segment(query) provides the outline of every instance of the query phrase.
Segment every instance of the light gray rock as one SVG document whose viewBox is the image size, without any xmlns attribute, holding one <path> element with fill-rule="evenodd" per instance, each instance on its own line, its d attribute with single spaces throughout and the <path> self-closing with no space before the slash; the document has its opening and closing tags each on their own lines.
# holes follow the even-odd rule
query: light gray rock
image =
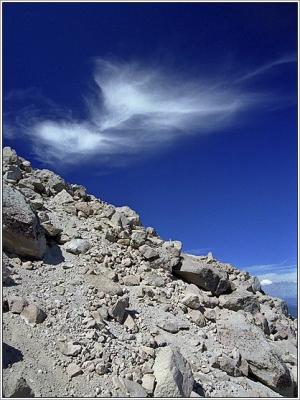
<svg viewBox="0 0 300 400">
<path fill-rule="evenodd" d="M 36 305 L 34 304 L 30 304 L 26 306 L 25 306 L 20 314 L 22 319 L 27 323 L 31 325 L 32 324 L 38 324 L 43 322 L 46 318 L 46 313 L 40 308 Z"/>
<path fill-rule="evenodd" d="M 4 183 L 3 186 L 3 245 L 4 249 L 12 253 L 22 256 L 36 258 L 42 258 L 46 250 L 46 241 L 44 232 L 39 222 L 38 218 L 26 201 L 24 196 L 19 191 Z"/>
<path fill-rule="evenodd" d="M 199 296 L 195 294 L 189 293 L 187 294 L 186 294 L 184 298 L 181 300 L 183 304 L 192 309 L 197 309 L 199 308 L 201 303 L 200 302 Z"/>
<path fill-rule="evenodd" d="M 166 331 L 171 333 L 175 333 L 179 332 L 180 328 L 178 324 L 175 320 L 163 319 L 162 319 L 157 322 L 157 326 L 162 329 Z"/>
<path fill-rule="evenodd" d="M 67 373 L 71 379 L 72 378 L 81 375 L 83 372 L 81 368 L 76 364 L 74 363 L 70 363 L 67 367 L 66 369 Z"/>
<path fill-rule="evenodd" d="M 142 379 L 142 385 L 144 389 L 145 389 L 148 394 L 152 394 L 154 390 L 155 384 L 155 379 L 154 375 L 150 374 L 145 374 Z"/>
<path fill-rule="evenodd" d="M 146 235 L 146 231 L 142 230 L 136 230 L 132 232 L 131 239 L 131 244 L 134 248 L 138 248 L 144 244 L 145 244 L 147 233 Z"/>
<path fill-rule="evenodd" d="M 129 395 L 129 397 L 139 398 L 143 398 L 147 397 L 147 393 L 143 387 L 138 383 L 131 380 L 119 377 L 116 379 L 118 383 L 117 384 L 118 386 L 125 395 Z"/>
<path fill-rule="evenodd" d="M 139 247 L 139 250 L 143 256 L 146 260 L 152 260 L 158 258 L 159 255 L 157 251 L 153 248 L 148 245 L 143 245 Z"/>
<path fill-rule="evenodd" d="M 86 253 L 90 248 L 90 244 L 88 240 L 84 239 L 72 239 L 71 241 L 66 244 L 66 251 L 73 254 L 77 255 Z"/>
<path fill-rule="evenodd" d="M 244 313 L 226 310 L 222 310 L 219 314 L 217 320 L 217 329 L 219 341 L 227 348 L 231 349 L 236 348 L 244 359 L 248 362 L 251 373 L 261 382 L 269 387 L 273 390 L 285 396 L 292 396 L 293 390 L 292 380 L 289 371 L 281 358 L 270 345 L 260 329 L 248 321 Z"/>
<path fill-rule="evenodd" d="M 236 311 L 243 310 L 254 314 L 260 311 L 260 305 L 258 299 L 254 295 L 254 294 L 246 290 L 238 289 L 231 293 L 220 296 L 220 301 L 219 303 L 221 307 Z"/>
<path fill-rule="evenodd" d="M 19 398 L 31 398 L 35 397 L 35 393 L 29 385 L 25 378 L 21 376 L 15 379 L 14 378 L 12 383 L 10 380 L 10 386 L 6 385 L 4 388 L 4 397 Z"/>
<path fill-rule="evenodd" d="M 114 282 L 108 277 L 104 274 L 100 273 L 102 274 L 96 275 L 85 275 L 84 278 L 85 280 L 99 290 L 105 293 L 106 294 L 114 296 L 115 295 L 122 295 L 123 293 L 122 287 L 116 282 Z"/>
<path fill-rule="evenodd" d="M 178 276 L 190 283 L 192 283 L 203 289 L 211 291 L 214 294 L 218 295 L 225 292 L 230 290 L 230 284 L 229 279 L 227 273 L 205 263 L 201 260 L 196 257 L 184 255 L 181 263 L 173 269 L 173 273 Z"/>
<path fill-rule="evenodd" d="M 204 315 L 198 310 L 190 310 L 189 313 L 190 316 L 192 321 L 197 325 L 200 327 L 202 327 L 206 326 L 206 321 Z"/>
<path fill-rule="evenodd" d="M 173 349 L 168 346 L 161 349 L 156 357 L 153 369 L 157 384 L 154 393 L 154 397 L 189 397 L 192 391 L 194 382 L 193 373 L 190 365 L 187 361 L 177 349 Z"/>
<path fill-rule="evenodd" d="M 76 356 L 80 353 L 82 349 L 81 345 L 74 342 L 59 342 L 58 345 L 58 347 L 61 353 L 67 356 Z"/>
<path fill-rule="evenodd" d="M 28 304 L 27 300 L 22 297 L 16 296 L 12 296 L 8 298 L 9 309 L 12 313 L 19 314 L 23 311 L 24 307 L 28 305 Z"/>
</svg>

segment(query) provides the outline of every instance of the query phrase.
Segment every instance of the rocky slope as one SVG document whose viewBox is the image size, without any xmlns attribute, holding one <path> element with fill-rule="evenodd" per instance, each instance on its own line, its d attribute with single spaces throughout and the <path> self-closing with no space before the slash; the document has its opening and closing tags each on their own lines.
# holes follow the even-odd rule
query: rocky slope
<svg viewBox="0 0 300 400">
<path fill-rule="evenodd" d="M 163 241 L 152 227 L 144 228 L 138 215 L 128 207 L 115 207 L 87 194 L 83 186 L 67 183 L 51 171 L 33 169 L 29 161 L 17 156 L 15 151 L 7 147 L 3 151 L 3 388 L 4 396 L 83 397 L 292 397 L 297 395 L 297 321 L 289 316 L 286 304 L 282 300 L 265 295 L 261 289 L 258 279 L 214 259 L 212 255 L 198 257 L 181 253 L 180 241 Z"/>
</svg>

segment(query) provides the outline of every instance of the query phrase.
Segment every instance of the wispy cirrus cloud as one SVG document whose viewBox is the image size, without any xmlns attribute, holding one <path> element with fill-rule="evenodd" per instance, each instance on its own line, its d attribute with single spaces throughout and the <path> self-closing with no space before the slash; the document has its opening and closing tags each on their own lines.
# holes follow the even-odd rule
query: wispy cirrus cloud
<svg viewBox="0 0 300 400">
<path fill-rule="evenodd" d="M 112 164 L 117 160 L 142 155 L 171 144 L 177 140 L 193 134 L 205 134 L 221 130 L 225 127 L 236 122 L 242 113 L 269 100 L 268 96 L 263 93 L 251 92 L 243 88 L 243 82 L 265 73 L 268 69 L 292 61 L 288 58 L 274 61 L 239 77 L 217 78 L 209 79 L 204 77 L 188 78 L 163 69 L 146 67 L 136 63 L 118 63 L 100 59 L 95 59 L 94 82 L 94 91 L 85 97 L 87 109 L 86 118 L 75 118 L 70 111 L 56 105 L 46 99 L 47 107 L 42 110 L 31 103 L 21 110 L 11 124 L 9 112 L 5 114 L 7 121 L 5 129 L 12 137 L 21 131 L 31 142 L 36 156 L 40 156 L 43 162 L 70 164 L 96 157 L 104 163 Z"/>
<path fill-rule="evenodd" d="M 241 268 L 253 274 L 257 275 L 263 285 L 268 285 L 273 283 L 284 282 L 297 282 L 297 265 L 292 263 L 287 262 L 289 261 L 285 260 L 279 263 L 250 265 L 250 266 Z"/>
</svg>

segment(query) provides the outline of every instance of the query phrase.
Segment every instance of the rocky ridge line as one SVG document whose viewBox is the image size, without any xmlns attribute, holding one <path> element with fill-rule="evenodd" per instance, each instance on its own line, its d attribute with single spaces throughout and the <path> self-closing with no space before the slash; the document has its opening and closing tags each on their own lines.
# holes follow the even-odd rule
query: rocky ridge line
<svg viewBox="0 0 300 400">
<path fill-rule="evenodd" d="M 268 296 L 262 291 L 258 279 L 229 265 L 215 260 L 212 255 L 198 257 L 182 253 L 180 241 L 163 241 L 152 227 L 144 228 L 137 213 L 128 207 L 115 207 L 88 194 L 83 186 L 67 183 L 59 176 L 48 170 L 32 169 L 30 162 L 18 156 L 13 149 L 6 146 L 3 150 L 3 288 L 4 394 L 8 397 L 14 395 L 97 397 L 290 397 L 297 395 L 297 321 L 290 317 L 284 301 Z"/>
</svg>

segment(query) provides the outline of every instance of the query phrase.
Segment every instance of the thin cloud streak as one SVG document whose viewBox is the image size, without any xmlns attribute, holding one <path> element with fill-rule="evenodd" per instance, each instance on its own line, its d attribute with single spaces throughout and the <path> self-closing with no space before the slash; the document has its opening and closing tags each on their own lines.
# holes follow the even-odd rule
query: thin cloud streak
<svg viewBox="0 0 300 400">
<path fill-rule="evenodd" d="M 296 57 L 292 55 L 292 56 L 285 57 L 271 62 L 263 65 L 255 70 L 248 73 L 239 78 L 234 82 L 236 83 L 240 83 L 251 79 L 255 77 L 265 73 L 267 71 L 277 66 L 289 63 L 294 63 L 298 60 L 297 59 Z"/>
<path fill-rule="evenodd" d="M 73 164 L 79 161 L 97 157 L 104 164 L 111 165 L 120 163 L 124 165 L 124 160 L 150 153 L 187 136 L 195 134 L 206 134 L 220 130 L 234 123 L 240 117 L 241 113 L 267 101 L 267 96 L 261 93 L 252 93 L 243 89 L 242 85 L 236 84 L 264 72 L 273 66 L 281 64 L 283 60 L 277 60 L 254 71 L 237 80 L 199 79 L 188 79 L 157 68 L 144 67 L 136 63 L 118 63 L 96 58 L 94 76 L 94 91 L 85 97 L 88 112 L 84 120 L 75 119 L 69 110 L 64 114 L 64 110 L 54 105 L 47 108 L 47 114 L 31 108 L 24 110 L 14 127 L 8 124 L 10 137 L 14 135 L 14 131 L 22 131 L 31 141 L 36 156 L 50 164 Z"/>
</svg>

